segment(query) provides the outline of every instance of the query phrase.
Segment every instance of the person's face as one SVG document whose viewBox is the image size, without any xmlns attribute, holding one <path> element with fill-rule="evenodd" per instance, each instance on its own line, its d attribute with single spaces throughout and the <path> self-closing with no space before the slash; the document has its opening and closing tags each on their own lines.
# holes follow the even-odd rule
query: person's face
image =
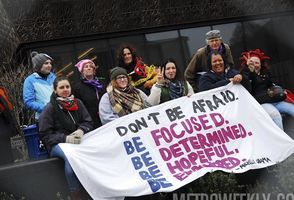
<svg viewBox="0 0 294 200">
<path fill-rule="evenodd" d="M 50 59 L 49 59 L 45 61 L 42 66 L 40 70 L 41 73 L 45 74 L 49 74 L 51 72 L 52 68 L 52 64 Z"/>
<path fill-rule="evenodd" d="M 254 66 L 255 71 L 256 73 L 260 72 L 261 67 L 261 63 L 259 58 L 257 57 L 251 57 L 250 59 Z"/>
<path fill-rule="evenodd" d="M 131 52 L 128 48 L 124 48 L 126 49 L 123 49 L 123 59 L 125 64 L 130 64 L 132 61 L 132 56 Z"/>
<path fill-rule="evenodd" d="M 82 72 L 83 76 L 87 78 L 93 78 L 93 77 L 95 73 L 95 65 L 94 67 L 92 63 L 87 63 L 85 64 L 84 64 Z"/>
<path fill-rule="evenodd" d="M 221 39 L 217 38 L 213 38 L 213 39 L 208 40 L 208 45 L 209 45 L 211 49 L 216 50 L 218 50 L 221 44 Z"/>
<path fill-rule="evenodd" d="M 119 88 L 124 89 L 128 86 L 128 79 L 127 75 L 118 75 L 115 79 L 117 84 Z"/>
<path fill-rule="evenodd" d="M 175 63 L 171 62 L 168 62 L 165 67 L 165 73 L 164 71 L 166 78 L 168 78 L 169 80 L 173 80 L 176 76 L 176 68 Z"/>
<path fill-rule="evenodd" d="M 221 56 L 222 55 L 212 55 L 211 60 L 212 69 L 215 73 L 220 74 L 224 73 L 224 62 Z"/>
<path fill-rule="evenodd" d="M 58 82 L 57 85 L 55 92 L 57 95 L 58 96 L 63 97 L 65 98 L 70 96 L 71 92 L 71 88 L 70 84 L 68 80 L 62 80 Z"/>
</svg>

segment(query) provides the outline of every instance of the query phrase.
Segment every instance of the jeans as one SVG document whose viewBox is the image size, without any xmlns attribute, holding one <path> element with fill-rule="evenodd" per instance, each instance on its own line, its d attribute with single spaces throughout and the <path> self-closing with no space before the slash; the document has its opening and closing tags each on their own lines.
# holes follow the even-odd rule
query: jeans
<svg viewBox="0 0 294 200">
<path fill-rule="evenodd" d="M 289 114 L 290 116 L 294 117 L 294 104 L 293 104 L 283 101 L 275 103 L 265 103 L 260 105 L 264 108 L 264 109 L 270 116 L 275 123 L 283 130 L 284 130 L 283 126 L 281 113 Z"/>
<path fill-rule="evenodd" d="M 294 104 L 283 101 L 277 103 L 273 103 L 273 104 L 279 111 L 281 113 L 287 114 L 291 116 L 292 117 L 294 117 Z"/>
<path fill-rule="evenodd" d="M 59 146 L 58 144 L 54 146 L 53 146 L 51 151 L 50 154 L 51 157 L 58 157 L 64 160 L 65 165 L 64 166 L 65 174 L 69 189 L 70 192 L 77 192 L 81 190 L 81 184 L 74 172 L 67 158 L 62 150 Z"/>
</svg>

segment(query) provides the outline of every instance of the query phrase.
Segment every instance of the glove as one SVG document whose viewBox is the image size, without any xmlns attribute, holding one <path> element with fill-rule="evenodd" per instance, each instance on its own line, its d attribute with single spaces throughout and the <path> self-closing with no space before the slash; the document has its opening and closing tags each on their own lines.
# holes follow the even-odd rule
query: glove
<svg viewBox="0 0 294 200">
<path fill-rule="evenodd" d="M 70 135 L 82 137 L 84 135 L 84 131 L 81 129 L 77 129 L 77 130 L 71 133 Z"/>
<path fill-rule="evenodd" d="M 80 144 L 81 140 L 82 137 L 80 136 L 73 135 L 69 135 L 67 136 L 66 137 L 66 143 L 76 144 Z"/>
</svg>

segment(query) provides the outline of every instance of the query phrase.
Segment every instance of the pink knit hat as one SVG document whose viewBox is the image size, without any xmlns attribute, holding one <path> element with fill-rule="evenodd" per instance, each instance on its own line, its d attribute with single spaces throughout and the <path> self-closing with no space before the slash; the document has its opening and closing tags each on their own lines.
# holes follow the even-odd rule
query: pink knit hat
<svg viewBox="0 0 294 200">
<path fill-rule="evenodd" d="M 86 63 L 91 63 L 95 68 L 96 70 L 96 67 L 93 61 L 89 59 L 82 59 L 84 60 L 80 60 L 76 65 L 75 63 L 75 67 L 77 67 L 80 73 L 81 72 L 82 73 L 83 68 Z"/>
</svg>

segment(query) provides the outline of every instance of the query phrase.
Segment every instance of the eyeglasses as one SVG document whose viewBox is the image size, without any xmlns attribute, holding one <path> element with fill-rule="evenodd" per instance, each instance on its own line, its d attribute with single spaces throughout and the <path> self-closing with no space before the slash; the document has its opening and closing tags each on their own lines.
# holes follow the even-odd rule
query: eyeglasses
<svg viewBox="0 0 294 200">
<path fill-rule="evenodd" d="M 127 76 L 118 76 L 117 75 L 116 80 L 123 80 L 127 79 Z"/>
</svg>

